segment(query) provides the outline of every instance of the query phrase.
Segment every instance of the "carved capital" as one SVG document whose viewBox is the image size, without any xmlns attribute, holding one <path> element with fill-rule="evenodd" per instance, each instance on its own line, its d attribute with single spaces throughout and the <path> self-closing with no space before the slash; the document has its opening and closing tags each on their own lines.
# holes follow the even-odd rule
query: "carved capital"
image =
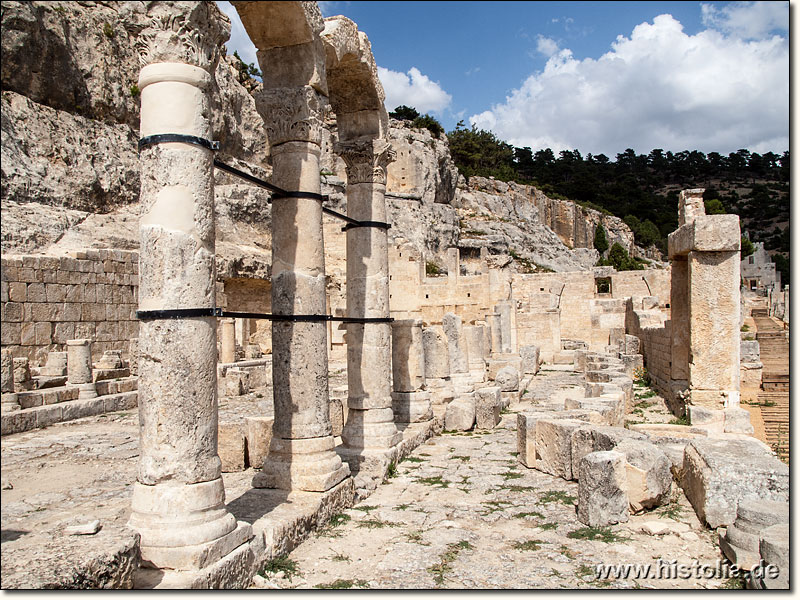
<svg viewBox="0 0 800 600">
<path fill-rule="evenodd" d="M 386 184 L 386 167 L 396 158 L 396 153 L 387 141 L 382 139 L 364 141 L 340 143 L 336 145 L 335 151 L 345 162 L 348 184 L 367 183 Z"/>
<path fill-rule="evenodd" d="M 302 88 L 280 88 L 263 90 L 255 95 L 256 107 L 264 121 L 268 140 L 271 146 L 294 141 L 321 144 L 323 117 L 323 107 L 318 93 L 309 85 Z"/>
<path fill-rule="evenodd" d="M 171 11 L 163 13 L 164 5 L 156 5 L 154 9 L 163 11 L 153 13 L 148 24 L 141 32 L 136 41 L 136 46 L 142 66 L 162 62 L 178 62 L 197 66 L 211 72 L 215 71 L 220 55 L 220 48 L 230 35 L 230 21 L 213 3 L 201 2 L 197 3 L 180 2 L 166 7 Z"/>
</svg>

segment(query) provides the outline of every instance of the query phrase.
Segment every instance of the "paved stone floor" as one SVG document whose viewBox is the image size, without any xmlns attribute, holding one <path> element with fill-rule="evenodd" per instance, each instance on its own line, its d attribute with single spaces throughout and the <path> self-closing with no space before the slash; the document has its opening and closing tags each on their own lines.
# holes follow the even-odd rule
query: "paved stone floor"
<svg viewBox="0 0 800 600">
<path fill-rule="evenodd" d="M 508 411 L 497 429 L 462 433 L 447 433 L 429 440 L 398 466 L 395 474 L 362 503 L 334 517 L 328 528 L 300 545 L 284 559 L 271 564 L 258 586 L 277 588 L 417 588 L 485 589 L 502 588 L 623 588 L 694 589 L 723 587 L 733 583 L 725 579 L 596 579 L 596 565 L 634 564 L 651 565 L 654 573 L 658 559 L 690 565 L 695 558 L 702 564 L 715 566 L 721 556 L 710 531 L 701 526 L 683 493 L 676 489 L 671 505 L 634 517 L 626 524 L 591 530 L 577 521 L 574 504 L 578 484 L 525 468 L 516 461 L 516 411 Z M 575 374 L 557 371 L 540 373 L 529 390 L 529 396 L 571 392 L 580 381 Z M 666 531 L 660 535 L 642 532 L 643 523 L 657 521 Z M 655 396 L 653 406 L 663 401 Z M 667 414 L 654 408 L 652 413 Z"/>
<path fill-rule="evenodd" d="M 296 548 L 282 565 L 296 564 L 297 571 L 289 580 L 280 570 L 269 574 L 269 587 L 364 586 L 375 588 L 432 588 L 717 587 L 726 583 L 721 579 L 597 581 L 594 575 L 595 564 L 637 563 L 654 564 L 660 558 L 690 565 L 693 559 L 712 566 L 720 556 L 711 532 L 702 528 L 682 493 L 676 491 L 674 504 L 606 530 L 586 531 L 576 518 L 573 503 L 578 485 L 521 466 L 516 460 L 515 414 L 508 412 L 495 430 L 448 434 L 431 439 L 397 467 L 396 472 L 364 502 L 334 518 L 334 523 Z M 135 411 L 98 416 L 2 438 L 2 587 L 37 587 L 79 560 L 104 560 L 108 549 L 125 543 L 123 526 L 130 513 L 130 498 L 138 457 L 138 419 Z M 582 387 L 579 376 L 563 370 L 544 371 L 534 379 L 526 398 L 575 393 Z M 229 502 L 249 486 L 253 470 L 224 475 Z M 64 527 L 99 519 L 103 528 L 94 536 L 67 536 Z M 643 522 L 656 520 L 666 525 L 667 534 L 653 535 L 640 531 Z M 236 411 L 236 402 L 227 401 L 225 410 Z M 263 398 L 242 398 L 244 403 L 263 402 Z M 645 412 L 657 411 L 657 397 L 648 401 L 656 403 Z"/>
</svg>

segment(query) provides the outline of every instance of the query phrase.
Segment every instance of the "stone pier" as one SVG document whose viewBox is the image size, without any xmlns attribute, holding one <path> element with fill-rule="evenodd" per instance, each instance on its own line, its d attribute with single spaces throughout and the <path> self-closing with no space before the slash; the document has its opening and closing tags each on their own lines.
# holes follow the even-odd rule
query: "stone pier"
<svg viewBox="0 0 800 600">
<path fill-rule="evenodd" d="M 427 421 L 433 417 L 430 392 L 424 389 L 426 384 L 424 354 L 422 338 L 422 320 L 406 319 L 392 322 L 392 363 L 393 379 L 392 406 L 396 423 L 409 423 Z"/>
<path fill-rule="evenodd" d="M 236 348 L 235 325 L 235 319 L 231 318 L 225 318 L 220 320 L 220 362 L 225 364 L 236 363 Z"/>
<path fill-rule="evenodd" d="M 501 317 L 499 313 L 495 312 L 495 313 L 486 314 L 486 321 L 490 336 L 491 342 L 489 350 L 491 354 L 500 354 L 504 352 L 503 347 L 503 337 Z"/>
<path fill-rule="evenodd" d="M 281 3 L 241 2 L 236 5 L 249 36 L 258 49 L 258 58 L 263 74 L 263 90 L 256 96 L 256 108 L 264 120 L 273 164 L 272 182 L 289 194 L 272 198 L 272 312 L 277 315 L 326 315 L 326 281 L 324 255 L 320 169 L 322 115 L 325 108 L 324 50 L 319 35 L 323 28 L 322 16 L 316 6 L 295 3 L 282 14 Z M 263 471 L 254 477 L 253 486 L 321 492 L 332 488 L 349 475 L 349 469 L 336 454 L 329 409 L 327 338 L 326 321 L 290 321 L 272 322 L 272 350 L 274 414 L 273 435 Z"/>
<path fill-rule="evenodd" d="M 209 567 L 252 538 L 250 525 L 238 522 L 226 509 L 220 459 L 217 454 L 216 317 L 210 316 L 141 320 L 139 331 L 139 387 L 140 454 L 137 481 L 134 485 L 130 526 L 141 534 L 140 552 L 143 567 L 192 572 Z M 215 250 L 213 152 L 205 147 L 181 142 L 153 144 L 141 150 L 141 186 L 139 310 L 212 309 L 215 305 Z M 210 92 L 220 44 L 228 35 L 209 14 L 207 5 L 185 3 L 185 13 L 169 19 L 154 17 L 150 26 L 141 33 L 143 66 L 137 83 L 141 92 L 141 136 L 179 134 L 211 139 Z M 69 352 L 86 352 L 85 345 L 67 344 Z"/>
<path fill-rule="evenodd" d="M 740 237 L 739 217 L 735 215 L 705 215 L 702 197 L 703 189 L 681 191 L 679 202 L 679 221 L 682 225 L 669 236 L 669 254 L 673 264 L 671 303 L 672 317 L 672 346 L 673 358 L 672 377 L 684 375 L 684 356 L 691 404 L 713 410 L 738 407 L 739 403 L 740 385 Z"/>
<path fill-rule="evenodd" d="M 67 348 L 67 370 L 68 384 L 79 387 L 79 399 L 89 399 L 97 397 L 96 387 L 93 381 L 92 367 L 92 349 L 91 340 L 87 339 L 79 339 L 75 340 L 67 340 L 66 344 Z"/>
</svg>

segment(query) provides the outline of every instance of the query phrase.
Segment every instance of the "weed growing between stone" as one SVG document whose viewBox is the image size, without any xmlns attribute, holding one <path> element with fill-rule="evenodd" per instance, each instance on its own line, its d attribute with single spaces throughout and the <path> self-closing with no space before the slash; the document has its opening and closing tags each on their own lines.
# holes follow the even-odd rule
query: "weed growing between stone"
<svg viewBox="0 0 800 600">
<path fill-rule="evenodd" d="M 257 573 L 263 577 L 267 577 L 267 573 L 272 573 L 283 572 L 286 577 L 291 581 L 293 575 L 299 575 L 297 563 L 285 556 L 271 559 L 270 561 Z"/>
<path fill-rule="evenodd" d="M 353 580 L 338 579 L 333 582 L 328 584 L 320 584 L 313 586 L 317 589 L 350 589 L 354 587 L 363 588 L 368 588 L 368 582 L 359 579 Z"/>
<path fill-rule="evenodd" d="M 548 504 L 554 502 L 560 502 L 568 506 L 573 506 L 576 501 L 576 498 L 563 491 L 548 491 L 541 495 L 538 501 L 539 504 Z"/>
<path fill-rule="evenodd" d="M 445 553 L 441 555 L 438 563 L 428 568 L 428 571 L 434 575 L 434 580 L 437 585 L 443 585 L 445 574 L 452 570 L 452 564 L 456 559 L 461 550 L 470 550 L 474 548 L 468 541 L 463 540 L 459 542 L 449 544 Z"/>
<path fill-rule="evenodd" d="M 524 541 L 517 541 L 511 546 L 515 549 L 525 551 L 535 551 L 539 550 L 544 542 L 540 540 L 528 540 Z"/>
<path fill-rule="evenodd" d="M 626 541 L 629 539 L 614 532 L 608 527 L 583 527 L 567 534 L 567 537 L 574 539 L 582 539 L 596 541 L 601 541 L 605 543 L 616 543 Z"/>
</svg>

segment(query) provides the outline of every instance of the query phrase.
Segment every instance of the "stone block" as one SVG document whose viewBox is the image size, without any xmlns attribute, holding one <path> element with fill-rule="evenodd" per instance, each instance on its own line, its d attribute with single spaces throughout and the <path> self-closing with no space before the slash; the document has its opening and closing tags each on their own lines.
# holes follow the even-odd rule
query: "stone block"
<svg viewBox="0 0 800 600">
<path fill-rule="evenodd" d="M 41 428 L 46 427 L 55 423 L 61 422 L 63 417 L 62 408 L 62 404 L 54 404 L 56 405 L 43 406 L 36 409 L 36 427 Z"/>
<path fill-rule="evenodd" d="M 770 526 L 763 530 L 759 536 L 759 549 L 761 558 L 768 564 L 777 566 L 788 575 L 790 563 L 789 546 L 789 539 L 790 531 L 788 522 Z"/>
<path fill-rule="evenodd" d="M 723 409 L 724 417 L 724 433 L 740 433 L 750 435 L 754 433 L 754 428 L 751 423 L 750 418 L 750 413 L 746 409 L 736 407 Z"/>
<path fill-rule="evenodd" d="M 245 470 L 245 438 L 242 423 L 226 423 L 220 422 L 218 426 L 218 452 L 222 465 L 222 472 L 233 472 Z"/>
<path fill-rule="evenodd" d="M 680 483 L 699 518 L 710 527 L 729 526 L 735 521 L 739 501 L 750 498 L 785 502 L 789 497 L 789 475 L 788 466 L 780 461 L 765 444 L 753 438 L 711 438 L 691 440 L 684 450 L 683 473 Z"/>
<path fill-rule="evenodd" d="M 480 429 L 493 429 L 500 421 L 500 414 L 502 406 L 502 397 L 499 387 L 487 387 L 478 389 L 475 393 L 476 405 L 476 427 Z"/>
<path fill-rule="evenodd" d="M 651 509 L 669 502 L 672 486 L 671 462 L 663 451 L 650 442 L 640 440 L 628 439 L 617 444 L 615 450 L 624 454 L 626 458 L 627 490 L 631 512 L 638 512 L 645 509 Z"/>
<path fill-rule="evenodd" d="M 229 397 L 233 397 L 245 395 L 250 392 L 250 381 L 249 372 L 243 369 L 235 368 L 231 368 L 226 370 L 225 381 L 225 395 Z"/>
<path fill-rule="evenodd" d="M 104 402 L 103 406 L 106 413 L 111 412 L 115 412 L 134 409 L 138 406 L 138 392 L 126 392 L 124 393 L 117 393 L 103 397 Z"/>
<path fill-rule="evenodd" d="M 585 456 L 593 452 L 614 450 L 621 443 L 626 440 L 647 441 L 649 437 L 642 433 L 629 430 L 625 428 L 582 423 L 582 426 L 573 431 L 570 440 L 573 472 L 577 472 L 580 460 Z"/>
<path fill-rule="evenodd" d="M 0 435 L 5 435 L 27 431 L 31 430 L 36 428 L 36 411 L 32 410 L 19 410 L 12 412 L 4 413 L 0 414 Z"/>
<path fill-rule="evenodd" d="M 625 466 L 625 456 L 621 453 L 613 451 L 601 451 L 588 454 L 581 459 L 578 470 L 578 504 L 577 517 L 579 521 L 591 527 L 602 527 L 629 521 L 629 503 L 626 491 L 627 481 Z"/>
<path fill-rule="evenodd" d="M 344 417 L 343 402 L 341 398 L 329 398 L 329 410 L 332 429 L 332 435 L 337 436 L 341 436 L 342 431 L 344 424 Z"/>
<path fill-rule="evenodd" d="M 433 414 L 431 404 L 431 394 L 427 391 L 418 391 L 414 392 L 392 392 L 392 406 L 394 417 L 396 423 L 411 423 L 428 421 L 433 418 Z"/>
<path fill-rule="evenodd" d="M 275 419 L 267 417 L 245 417 L 246 444 L 247 452 L 247 461 L 250 466 L 256 469 L 261 469 L 268 455 L 272 434 L 272 426 Z"/>
<path fill-rule="evenodd" d="M 63 403 L 62 410 L 62 415 L 63 421 L 70 421 L 81 418 L 102 414 L 105 412 L 103 396 L 97 398 L 82 400 L 74 400 Z"/>
<path fill-rule="evenodd" d="M 569 480 L 573 479 L 573 475 L 571 445 L 571 437 L 573 432 L 585 423 L 572 419 L 547 418 L 549 419 L 539 419 L 536 424 L 536 441 L 535 441 L 537 456 L 539 460 L 537 468 L 543 472 Z"/>
<path fill-rule="evenodd" d="M 508 366 L 511 366 L 519 372 L 521 368 L 521 358 L 514 356 L 505 356 L 501 355 L 486 361 L 487 365 L 487 374 L 488 379 L 494 381 L 496 378 L 499 371 Z"/>
<path fill-rule="evenodd" d="M 476 401 L 470 396 L 462 396 L 447 405 L 445 416 L 445 429 L 449 431 L 466 431 L 472 429 L 475 423 L 476 411 Z"/>
<path fill-rule="evenodd" d="M 502 392 L 511 392 L 519 389 L 519 373 L 513 366 L 506 366 L 499 371 L 494 378 L 495 382 Z"/>
<path fill-rule="evenodd" d="M 538 468 L 536 450 L 536 424 L 540 418 L 552 418 L 552 413 L 546 412 L 528 412 L 517 414 L 517 445 L 518 459 L 520 463 L 529 468 Z"/>
<path fill-rule="evenodd" d="M 539 346 L 531 345 L 520 346 L 521 366 L 521 372 L 525 374 L 536 374 L 539 372 L 540 362 L 540 351 Z"/>
<path fill-rule="evenodd" d="M 758 341 L 754 340 L 744 340 L 740 342 L 740 361 L 743 363 L 756 363 L 761 361 L 760 354 L 760 346 Z"/>
</svg>

